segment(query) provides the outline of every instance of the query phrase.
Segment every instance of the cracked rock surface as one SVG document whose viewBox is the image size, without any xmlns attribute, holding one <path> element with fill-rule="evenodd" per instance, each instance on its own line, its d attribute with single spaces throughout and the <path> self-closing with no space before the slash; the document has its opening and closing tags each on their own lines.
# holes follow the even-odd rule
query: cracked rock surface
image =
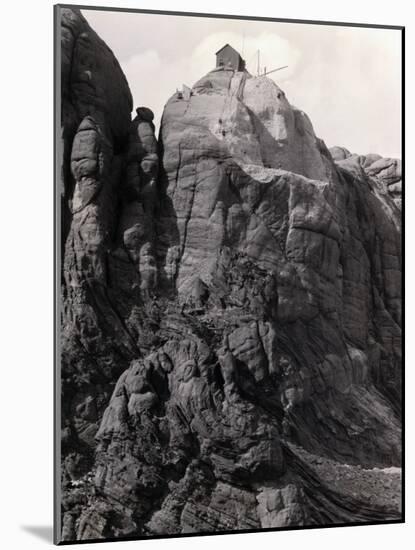
<svg viewBox="0 0 415 550">
<path fill-rule="evenodd" d="M 62 355 L 62 540 L 75 540 L 375 521 L 400 518 L 401 404 L 401 166 L 399 160 L 353 155 L 339 146 L 329 151 L 304 113 L 291 106 L 283 91 L 270 79 L 221 68 L 211 71 L 194 85 L 188 98 L 175 94 L 166 103 L 157 140 L 151 110 L 139 106 L 133 119 L 131 93 L 117 60 L 77 10 L 62 9 Z"/>
</svg>

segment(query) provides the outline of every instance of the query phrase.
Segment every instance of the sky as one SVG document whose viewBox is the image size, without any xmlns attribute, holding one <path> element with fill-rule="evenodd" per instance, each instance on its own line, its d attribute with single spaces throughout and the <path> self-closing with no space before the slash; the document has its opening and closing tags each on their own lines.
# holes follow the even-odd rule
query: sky
<svg viewBox="0 0 415 550">
<path fill-rule="evenodd" d="M 239 51 L 246 61 L 248 71 L 255 75 L 257 70 L 257 51 L 260 50 L 260 65 L 262 70 L 288 65 L 287 68 L 269 75 L 284 91 L 290 103 L 306 112 L 312 121 L 315 132 L 330 147 L 338 144 L 357 154 L 377 153 L 386 157 L 401 157 L 401 35 L 399 30 L 256 21 L 88 10 L 81 10 L 91 26 L 114 52 L 128 80 L 134 101 L 134 107 L 145 106 L 153 109 L 157 128 L 165 104 L 172 94 L 184 84 L 191 86 L 215 66 L 215 52 L 227 42 Z"/>
</svg>

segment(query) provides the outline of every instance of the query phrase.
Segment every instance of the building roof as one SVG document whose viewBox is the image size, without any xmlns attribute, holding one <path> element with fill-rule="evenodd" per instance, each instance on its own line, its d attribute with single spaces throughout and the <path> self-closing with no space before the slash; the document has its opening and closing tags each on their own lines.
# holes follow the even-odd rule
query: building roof
<svg viewBox="0 0 415 550">
<path fill-rule="evenodd" d="M 226 44 L 217 51 L 215 55 L 218 55 L 221 51 L 227 47 L 231 48 L 232 50 L 238 54 L 241 58 L 242 60 L 242 58 L 238 51 L 236 50 L 231 46 L 228 43 Z"/>
</svg>

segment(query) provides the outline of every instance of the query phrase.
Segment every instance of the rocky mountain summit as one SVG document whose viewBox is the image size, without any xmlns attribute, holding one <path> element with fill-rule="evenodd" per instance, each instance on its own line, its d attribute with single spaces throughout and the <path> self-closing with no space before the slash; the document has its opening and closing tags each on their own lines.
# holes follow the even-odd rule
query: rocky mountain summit
<svg viewBox="0 0 415 550">
<path fill-rule="evenodd" d="M 128 85 L 115 56 L 76 9 L 62 9 L 62 281 L 61 368 L 62 390 L 62 541 L 393 520 L 400 519 L 401 395 L 401 161 L 370 155 L 358 157 L 339 147 L 329 150 L 315 134 L 307 114 L 291 106 L 283 91 L 269 78 L 219 66 L 194 84 L 189 94 L 175 93 L 166 103 L 157 140 L 149 108 L 139 107 L 131 121 L 132 100 Z"/>
</svg>

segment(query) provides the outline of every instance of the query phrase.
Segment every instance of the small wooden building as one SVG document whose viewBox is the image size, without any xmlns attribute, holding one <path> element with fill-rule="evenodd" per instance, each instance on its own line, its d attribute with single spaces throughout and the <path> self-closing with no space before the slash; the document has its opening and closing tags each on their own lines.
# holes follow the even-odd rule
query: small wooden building
<svg viewBox="0 0 415 550">
<path fill-rule="evenodd" d="M 245 68 L 245 62 L 240 55 L 233 47 L 226 43 L 221 49 L 216 52 L 216 67 L 231 68 L 236 71 L 243 71 Z"/>
</svg>

